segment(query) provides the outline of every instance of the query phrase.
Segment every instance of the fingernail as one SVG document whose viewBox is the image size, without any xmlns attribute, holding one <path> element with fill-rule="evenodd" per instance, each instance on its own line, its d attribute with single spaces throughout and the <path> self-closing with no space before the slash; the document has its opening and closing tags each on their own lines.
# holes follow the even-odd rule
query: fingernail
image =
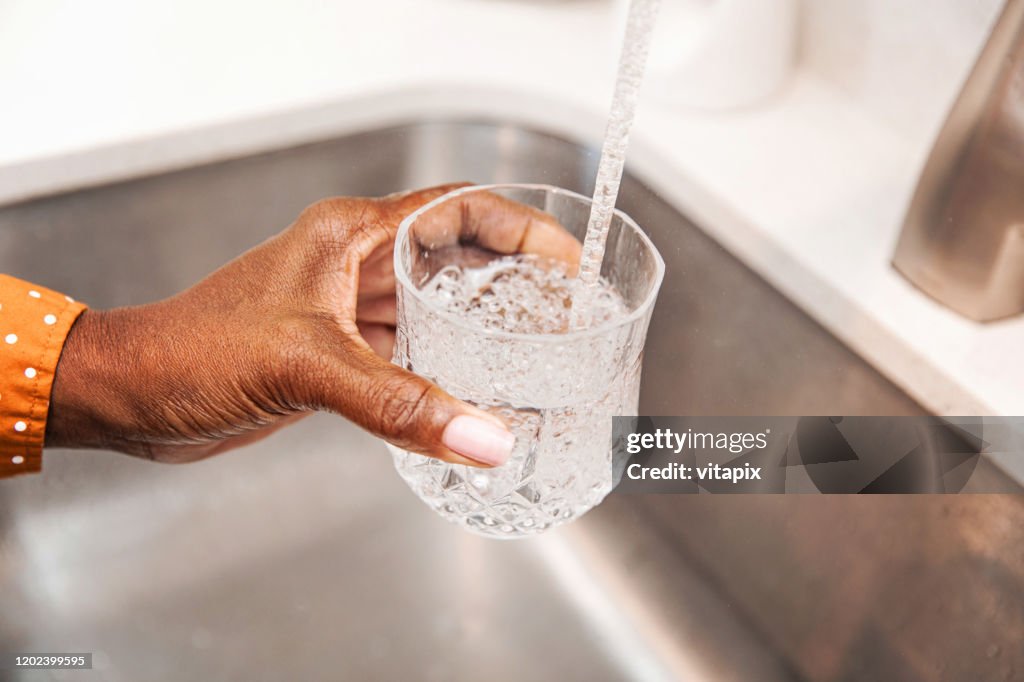
<svg viewBox="0 0 1024 682">
<path fill-rule="evenodd" d="M 442 433 L 442 441 L 445 446 L 463 456 L 485 464 L 501 465 L 509 458 L 515 442 L 515 436 L 507 430 L 479 417 L 461 414 L 450 421 Z"/>
</svg>

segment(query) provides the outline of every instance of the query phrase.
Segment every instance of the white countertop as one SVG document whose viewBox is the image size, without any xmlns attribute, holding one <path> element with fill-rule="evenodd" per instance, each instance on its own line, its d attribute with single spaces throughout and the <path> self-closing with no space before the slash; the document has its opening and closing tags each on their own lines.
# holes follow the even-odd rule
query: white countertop
<svg viewBox="0 0 1024 682">
<path fill-rule="evenodd" d="M 580 139 L 598 141 L 610 95 L 614 63 L 612 7 L 601 1 L 477 0 L 379 0 L 373 3 L 296 1 L 259 3 L 182 1 L 155 8 L 128 1 L 13 0 L 0 14 L 0 202 L 326 138 L 346 132 L 424 116 L 486 116 L 536 125 Z M 745 111 L 704 114 L 669 109 L 646 89 L 627 167 L 930 410 L 945 415 L 1024 415 L 1024 317 L 988 325 L 969 322 L 935 303 L 902 279 L 888 264 L 902 218 L 935 130 L 927 126 L 917 134 L 896 131 L 830 82 L 801 70 L 775 99 Z"/>
</svg>

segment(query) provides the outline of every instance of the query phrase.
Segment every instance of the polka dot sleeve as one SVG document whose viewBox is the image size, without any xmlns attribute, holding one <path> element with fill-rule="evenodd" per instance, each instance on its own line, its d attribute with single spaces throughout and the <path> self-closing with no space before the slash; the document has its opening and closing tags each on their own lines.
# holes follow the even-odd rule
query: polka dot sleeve
<svg viewBox="0 0 1024 682">
<path fill-rule="evenodd" d="M 0 273 L 0 478 L 40 470 L 43 445 L 52 384 L 56 367 L 67 335 L 74 321 L 86 306 L 66 296 Z"/>
</svg>

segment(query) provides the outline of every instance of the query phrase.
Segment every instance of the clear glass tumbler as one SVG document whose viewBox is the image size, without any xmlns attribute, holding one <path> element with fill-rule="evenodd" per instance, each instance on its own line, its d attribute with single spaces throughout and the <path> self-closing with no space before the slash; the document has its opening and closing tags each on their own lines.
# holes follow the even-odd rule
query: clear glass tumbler
<svg viewBox="0 0 1024 682">
<path fill-rule="evenodd" d="M 585 235 L 591 199 L 551 185 L 506 185 L 464 187 L 431 202 L 403 220 L 396 237 L 395 257 L 398 303 L 398 328 L 394 362 L 434 382 L 454 396 L 501 417 L 517 437 L 513 453 L 505 464 L 490 470 L 450 464 L 390 446 L 399 473 L 418 496 L 442 516 L 473 531 L 493 537 L 512 538 L 537 533 L 582 515 L 601 501 L 613 487 L 612 416 L 637 414 L 643 345 L 654 303 L 664 274 L 664 263 L 650 240 L 635 222 L 618 210 L 613 217 L 601 277 L 621 295 L 620 307 L 595 326 L 577 331 L 560 328 L 538 333 L 511 332 L 464 315 L 438 298 L 437 277 L 463 277 L 508 260 L 510 255 L 493 250 L 502 240 L 482 238 L 479 231 L 452 224 L 439 228 L 448 237 L 438 238 L 439 223 L 463 220 L 473 193 L 487 193 L 500 203 L 517 202 L 549 214 L 581 241 Z M 495 305 L 492 313 L 545 316 L 550 307 Z M 477 215 L 483 230 L 497 218 Z"/>
</svg>

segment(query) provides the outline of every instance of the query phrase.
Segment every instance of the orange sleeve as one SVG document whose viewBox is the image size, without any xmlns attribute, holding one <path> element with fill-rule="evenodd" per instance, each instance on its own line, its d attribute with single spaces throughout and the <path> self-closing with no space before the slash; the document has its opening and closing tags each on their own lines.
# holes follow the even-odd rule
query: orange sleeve
<svg viewBox="0 0 1024 682">
<path fill-rule="evenodd" d="M 0 478 L 40 470 L 50 396 L 56 367 L 66 338 L 74 322 L 86 306 L 64 295 L 0 273 Z"/>
</svg>

